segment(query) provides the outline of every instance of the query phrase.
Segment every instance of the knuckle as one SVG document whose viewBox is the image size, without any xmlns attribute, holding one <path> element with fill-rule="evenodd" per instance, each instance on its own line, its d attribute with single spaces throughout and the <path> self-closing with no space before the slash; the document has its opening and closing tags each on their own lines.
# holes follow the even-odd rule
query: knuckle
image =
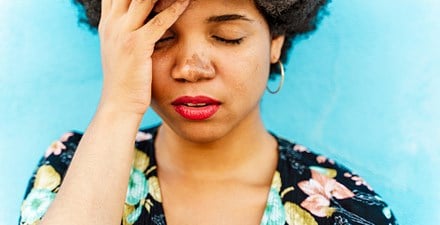
<svg viewBox="0 0 440 225">
<path fill-rule="evenodd" d="M 163 26 L 165 22 L 164 19 L 159 16 L 154 17 L 151 21 L 152 25 L 155 26 Z"/>
<path fill-rule="evenodd" d="M 101 35 L 99 36 L 103 36 L 105 32 L 105 27 L 101 22 L 98 26 L 98 33 Z"/>
<path fill-rule="evenodd" d="M 98 27 L 98 32 L 100 33 L 104 32 L 105 28 L 105 22 L 102 18 L 99 22 Z"/>
<path fill-rule="evenodd" d="M 176 14 L 178 10 L 178 6 L 174 4 L 170 6 L 167 10 L 169 10 L 169 13 L 174 15 L 175 14 Z"/>
<path fill-rule="evenodd" d="M 106 20 L 102 19 L 101 19 L 98 25 L 98 32 L 100 37 L 104 37 L 107 38 L 111 36 L 113 32 L 112 33 L 112 28 L 111 23 Z"/>
</svg>

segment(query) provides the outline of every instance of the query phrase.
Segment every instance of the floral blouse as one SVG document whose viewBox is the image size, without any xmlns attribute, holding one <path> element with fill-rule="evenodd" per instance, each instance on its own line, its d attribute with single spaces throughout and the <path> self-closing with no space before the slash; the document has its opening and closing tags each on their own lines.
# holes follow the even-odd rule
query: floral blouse
<svg viewBox="0 0 440 225">
<path fill-rule="evenodd" d="M 278 142 L 279 158 L 276 172 L 274 174 L 262 220 L 260 225 L 331 225 L 397 225 L 395 218 L 387 204 L 382 200 L 362 178 L 326 157 L 312 153 L 307 148 L 275 136 Z M 161 193 L 157 175 L 154 143 L 157 127 L 139 131 L 136 138 L 135 149 L 136 153 L 135 158 L 131 171 L 121 224 L 126 225 L 138 225 L 142 224 L 155 225 L 166 225 L 166 220 L 161 202 Z M 74 132 L 64 134 L 61 138 L 50 145 L 45 155 L 41 160 L 34 175 L 30 180 L 21 209 L 20 224 L 25 225 L 34 225 L 38 223 L 54 199 L 67 170 L 82 135 Z"/>
</svg>

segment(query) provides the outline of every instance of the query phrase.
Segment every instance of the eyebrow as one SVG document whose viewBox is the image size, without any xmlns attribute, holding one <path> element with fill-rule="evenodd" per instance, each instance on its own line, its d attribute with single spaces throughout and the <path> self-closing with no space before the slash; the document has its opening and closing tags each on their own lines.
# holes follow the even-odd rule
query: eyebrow
<svg viewBox="0 0 440 225">
<path fill-rule="evenodd" d="M 226 15 L 213 16 L 209 17 L 206 21 L 206 22 L 211 23 L 215 23 L 229 21 L 238 20 L 242 20 L 251 22 L 254 21 L 250 19 L 243 15 L 235 14 L 224 14 Z"/>
</svg>

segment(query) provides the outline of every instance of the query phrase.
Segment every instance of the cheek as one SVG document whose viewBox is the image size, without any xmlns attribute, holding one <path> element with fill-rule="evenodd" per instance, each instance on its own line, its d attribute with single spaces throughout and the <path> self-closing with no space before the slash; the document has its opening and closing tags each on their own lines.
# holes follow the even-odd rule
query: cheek
<svg viewBox="0 0 440 225">
<path fill-rule="evenodd" d="M 266 86 L 267 81 L 270 69 L 270 64 L 269 57 L 266 57 L 269 53 L 262 48 L 258 48 L 254 49 L 251 49 L 244 54 L 241 52 L 237 54 L 231 54 L 223 58 L 228 59 L 220 66 L 229 71 L 224 72 L 228 78 L 229 82 L 229 86 L 235 90 L 244 94 L 247 92 L 251 92 L 255 95 L 256 92 L 263 92 Z"/>
</svg>

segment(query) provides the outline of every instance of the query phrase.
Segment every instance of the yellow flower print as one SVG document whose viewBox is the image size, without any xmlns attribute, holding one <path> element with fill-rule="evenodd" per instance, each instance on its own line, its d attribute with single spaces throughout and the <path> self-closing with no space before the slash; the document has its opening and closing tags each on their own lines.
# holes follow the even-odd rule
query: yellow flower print
<svg viewBox="0 0 440 225">
<path fill-rule="evenodd" d="M 150 159 L 147 155 L 147 154 L 137 149 L 135 149 L 135 156 L 134 163 L 133 167 L 140 171 L 145 171 L 149 163 Z"/>
<path fill-rule="evenodd" d="M 39 168 L 37 172 L 36 177 L 34 184 L 34 189 L 44 189 L 53 190 L 59 186 L 61 181 L 61 177 L 60 176 L 52 166 L 48 165 L 44 165 Z"/>
<path fill-rule="evenodd" d="M 271 188 L 275 189 L 278 193 L 279 192 L 281 188 L 282 184 L 280 174 L 278 171 L 276 171 L 273 177 L 271 185 Z"/>
<path fill-rule="evenodd" d="M 144 206 L 148 213 L 149 212 L 150 214 L 151 208 L 153 205 L 152 201 L 149 199 L 148 198 L 145 202 Z"/>
<path fill-rule="evenodd" d="M 131 225 L 134 223 L 128 221 L 129 216 L 132 215 L 132 214 L 135 210 L 136 209 L 135 206 L 131 205 L 130 205 L 126 203 L 125 205 L 124 203 L 124 209 L 122 223 L 124 225 Z"/>
<path fill-rule="evenodd" d="M 140 216 L 142 212 L 142 207 L 137 207 L 133 212 L 124 219 L 125 220 L 128 222 L 126 223 L 133 224 L 137 221 Z"/>
<path fill-rule="evenodd" d="M 310 166 L 310 169 L 318 172 L 321 174 L 322 174 L 330 178 L 333 178 L 337 176 L 337 171 L 334 169 L 327 168 L 315 166 Z"/>
<path fill-rule="evenodd" d="M 286 220 L 287 224 L 292 225 L 318 225 L 318 224 L 311 214 L 310 214 L 297 205 L 291 202 L 286 202 L 284 205 L 285 212 L 286 216 Z"/>
<path fill-rule="evenodd" d="M 149 190 L 149 194 L 158 202 L 161 202 L 161 193 L 160 189 L 159 182 L 158 178 L 155 176 L 153 176 L 148 179 Z"/>
</svg>

